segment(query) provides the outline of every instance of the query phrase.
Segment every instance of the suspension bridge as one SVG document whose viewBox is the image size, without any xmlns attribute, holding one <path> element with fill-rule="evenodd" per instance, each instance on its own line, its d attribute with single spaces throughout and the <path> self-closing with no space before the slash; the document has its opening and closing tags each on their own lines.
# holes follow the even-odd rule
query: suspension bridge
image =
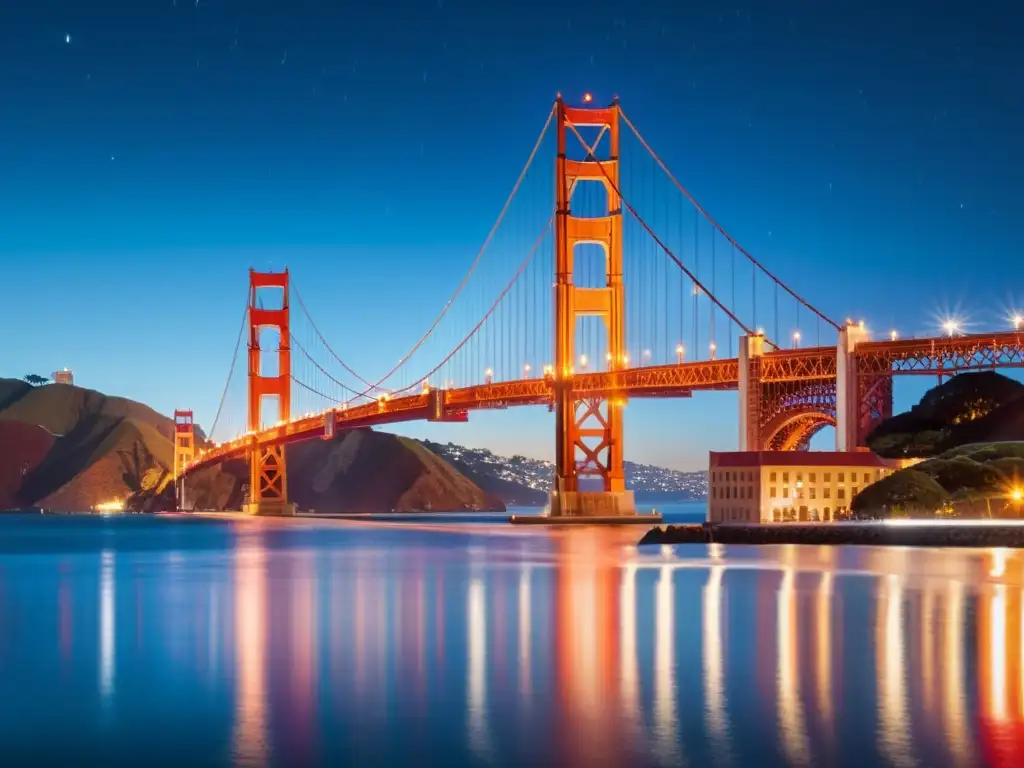
<svg viewBox="0 0 1024 768">
<path fill-rule="evenodd" d="M 629 515 L 636 509 L 624 476 L 623 407 L 630 398 L 690 397 L 704 390 L 738 390 L 739 450 L 799 450 L 824 426 L 835 427 L 836 450 L 856 450 L 876 424 L 892 415 L 894 375 L 941 375 L 1024 364 L 1020 329 L 965 335 L 953 326 L 941 338 L 872 340 L 863 323 L 833 321 L 742 247 L 698 202 L 651 147 L 617 101 L 600 108 L 587 96 L 579 106 L 557 99 L 494 224 L 465 273 L 430 324 L 395 366 L 378 376 L 363 376 L 347 363 L 317 326 L 290 273 L 250 271 L 248 296 L 230 370 L 208 440 L 197 440 L 191 411 L 176 411 L 175 479 L 183 484 L 189 474 L 229 459 L 246 458 L 250 466 L 248 513 L 289 514 L 285 445 L 309 439 L 331 439 L 343 430 L 412 421 L 465 422 L 475 410 L 544 405 L 555 414 L 555 479 L 551 494 L 551 515 Z M 244 423 L 228 404 L 234 389 L 243 387 Z M 246 340 L 247 373 L 241 374 L 242 340 Z M 268 400 L 276 400 L 276 419 L 268 418 Z"/>
</svg>

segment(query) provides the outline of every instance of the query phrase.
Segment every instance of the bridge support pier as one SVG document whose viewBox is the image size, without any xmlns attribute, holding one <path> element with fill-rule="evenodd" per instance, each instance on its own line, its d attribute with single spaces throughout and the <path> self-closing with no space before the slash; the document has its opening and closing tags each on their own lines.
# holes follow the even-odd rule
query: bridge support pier
<svg viewBox="0 0 1024 768">
<path fill-rule="evenodd" d="M 752 451 L 761 450 L 760 419 L 761 398 L 760 359 L 764 350 L 764 337 L 758 334 L 740 336 L 738 350 L 739 451 Z"/>
<path fill-rule="evenodd" d="M 836 388 L 836 419 L 835 438 L 837 451 L 853 451 L 859 446 L 861 436 L 860 431 L 860 393 L 856 348 L 860 342 L 870 341 L 870 335 L 863 326 L 848 323 L 840 330 L 837 349 Z"/>
</svg>

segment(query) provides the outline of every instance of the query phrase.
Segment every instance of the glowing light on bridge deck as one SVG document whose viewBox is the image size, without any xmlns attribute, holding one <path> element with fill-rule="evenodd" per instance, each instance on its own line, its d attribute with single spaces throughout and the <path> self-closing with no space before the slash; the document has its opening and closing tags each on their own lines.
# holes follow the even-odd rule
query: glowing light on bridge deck
<svg viewBox="0 0 1024 768">
<path fill-rule="evenodd" d="M 890 340 L 894 342 L 898 339 L 898 334 L 896 330 L 892 330 L 891 332 L 890 330 Z"/>
<path fill-rule="evenodd" d="M 960 322 L 954 319 L 948 319 L 942 323 L 943 329 L 949 337 L 955 336 L 960 330 Z"/>
<path fill-rule="evenodd" d="M 1024 317 L 1020 314 L 1014 314 L 1011 319 L 1015 330 L 1019 330 L 1024 322 Z"/>
<path fill-rule="evenodd" d="M 586 103 L 591 103 L 593 99 L 593 95 L 589 93 L 585 93 L 583 97 L 583 102 Z"/>
<path fill-rule="evenodd" d="M 549 364 L 545 364 L 542 369 L 542 372 L 545 377 L 553 376 L 553 366 Z"/>
<path fill-rule="evenodd" d="M 588 362 L 588 358 L 585 354 L 581 354 L 579 359 L 580 365 L 582 368 L 586 368 Z"/>
<path fill-rule="evenodd" d="M 629 361 L 629 357 L 627 353 L 622 356 L 622 361 L 623 365 L 628 365 Z"/>
<path fill-rule="evenodd" d="M 645 361 L 650 360 L 652 352 L 648 349 L 643 350 L 643 358 Z"/>
<path fill-rule="evenodd" d="M 794 349 L 798 347 L 801 339 L 801 334 L 799 330 L 793 332 L 792 336 Z"/>
<path fill-rule="evenodd" d="M 96 504 L 93 511 L 104 513 L 124 511 L 124 504 L 123 500 L 113 500 Z"/>
<path fill-rule="evenodd" d="M 524 374 L 528 376 L 531 370 L 531 367 L 529 363 L 525 363 L 527 364 L 524 364 Z"/>
<path fill-rule="evenodd" d="M 710 359 L 714 360 L 716 355 L 717 347 L 716 343 L 713 340 L 709 345 Z"/>
<path fill-rule="evenodd" d="M 684 345 L 680 344 L 676 346 L 676 353 L 679 363 L 683 363 L 685 353 L 685 349 Z"/>
<path fill-rule="evenodd" d="M 488 384 L 492 383 L 493 377 L 493 368 L 487 368 L 484 373 L 485 379 L 485 383 Z"/>
</svg>

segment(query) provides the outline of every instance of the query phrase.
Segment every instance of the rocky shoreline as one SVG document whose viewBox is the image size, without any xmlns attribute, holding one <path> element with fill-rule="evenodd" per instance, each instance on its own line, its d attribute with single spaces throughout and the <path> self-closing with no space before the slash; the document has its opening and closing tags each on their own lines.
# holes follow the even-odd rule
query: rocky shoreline
<svg viewBox="0 0 1024 768">
<path fill-rule="evenodd" d="M 662 526 L 650 529 L 640 541 L 639 545 L 655 545 L 717 542 L 725 544 L 770 545 L 784 544 L 937 547 L 1001 547 L 1024 548 L 1024 525 L 964 521 L 954 525 L 889 525 L 873 522 L 759 525 L 725 524 L 680 525 Z"/>
</svg>

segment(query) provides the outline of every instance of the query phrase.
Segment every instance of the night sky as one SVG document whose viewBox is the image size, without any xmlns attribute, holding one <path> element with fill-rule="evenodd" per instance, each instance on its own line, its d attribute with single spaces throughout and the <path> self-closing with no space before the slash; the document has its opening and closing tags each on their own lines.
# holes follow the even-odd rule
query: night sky
<svg viewBox="0 0 1024 768">
<path fill-rule="evenodd" d="M 603 103 L 614 95 L 683 182 L 744 246 L 835 318 L 865 318 L 874 329 L 921 335 L 937 332 L 942 316 L 958 313 L 976 330 L 1007 326 L 1008 313 L 1023 306 L 1021 205 L 1024 197 L 1024 13 L 1007 2 L 782 2 L 734 4 L 659 2 L 502 3 L 461 0 L 356 3 L 280 0 L 20 0 L 0 7 L 0 375 L 19 377 L 69 366 L 82 385 L 146 402 L 164 413 L 190 406 L 207 422 L 216 409 L 245 298 L 247 269 L 289 266 L 321 329 L 354 366 L 369 377 L 389 369 L 433 319 L 484 239 L 558 91 L 572 99 L 589 90 Z M 682 401 L 632 404 L 627 415 L 627 458 L 681 468 L 704 467 L 707 450 L 736 446 L 735 394 L 717 393 Z M 554 449 L 548 413 L 488 414 L 462 426 L 410 425 L 404 432 L 548 458 Z M 932 382 L 900 383 L 897 406 L 904 406 Z"/>
</svg>

